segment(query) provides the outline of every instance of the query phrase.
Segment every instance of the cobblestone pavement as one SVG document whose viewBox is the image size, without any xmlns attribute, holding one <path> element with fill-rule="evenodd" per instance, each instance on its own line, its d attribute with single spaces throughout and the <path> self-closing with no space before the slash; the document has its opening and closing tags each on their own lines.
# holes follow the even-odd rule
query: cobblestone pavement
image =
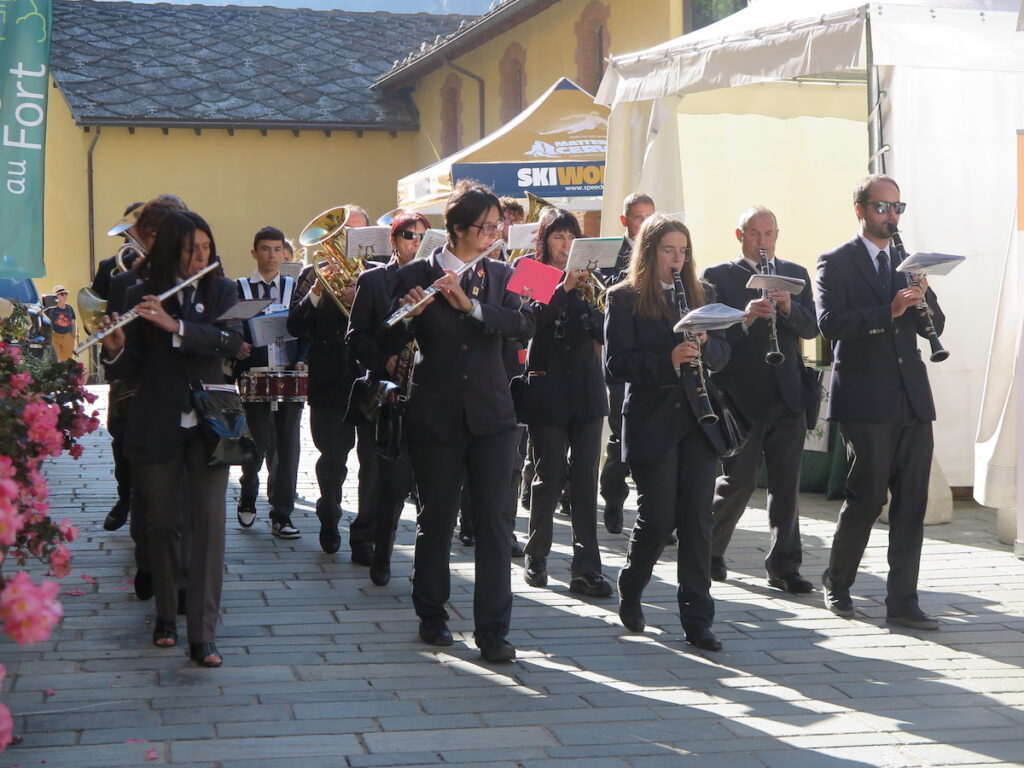
<svg viewBox="0 0 1024 768">
<path fill-rule="evenodd" d="M 723 653 L 696 653 L 684 644 L 674 604 L 674 562 L 666 556 L 645 594 L 647 634 L 628 635 L 617 621 L 615 601 L 585 601 L 568 594 L 569 533 L 566 518 L 558 517 L 549 589 L 528 588 L 515 565 L 512 641 L 520 652 L 514 665 L 481 663 L 471 638 L 472 551 L 453 544 L 452 648 L 432 649 L 419 642 L 408 587 L 414 525 L 411 505 L 402 517 L 390 586 L 372 587 L 365 568 L 350 563 L 347 542 L 336 556 L 323 555 L 316 540 L 314 452 L 305 429 L 296 523 L 304 537 L 286 542 L 271 537 L 264 503 L 257 526 L 245 532 L 234 521 L 237 481 L 229 494 L 226 578 L 218 643 L 226 658 L 221 670 L 197 669 L 177 650 L 160 650 L 150 644 L 153 604 L 136 600 L 131 585 L 133 566 L 127 528 L 108 534 L 100 525 L 115 496 L 106 434 L 90 436 L 83 460 L 59 459 L 48 466 L 54 513 L 79 525 L 73 574 L 63 581 L 64 623 L 50 641 L 24 649 L 5 641 L 0 656 L 9 669 L 3 696 L 22 741 L 0 756 L 0 764 L 75 768 L 169 764 L 192 768 L 281 766 L 579 766 L 818 767 L 1024 764 L 1024 565 L 996 540 L 994 512 L 964 502 L 957 505 L 953 524 L 927 528 L 921 580 L 922 606 L 943 620 L 941 632 L 892 631 L 883 623 L 886 527 L 876 526 L 855 591 L 856 619 L 842 620 L 823 610 L 820 592 L 796 598 L 767 588 L 761 565 L 767 541 L 763 491 L 756 494 L 729 551 L 730 580 L 713 586 Z M 819 580 L 839 504 L 806 494 L 802 498 L 806 577 Z M 623 562 L 626 537 L 599 531 L 606 573 L 614 578 Z M 355 471 L 344 489 L 346 510 L 355 508 Z M 522 539 L 527 519 L 521 510 L 517 528 Z"/>
</svg>

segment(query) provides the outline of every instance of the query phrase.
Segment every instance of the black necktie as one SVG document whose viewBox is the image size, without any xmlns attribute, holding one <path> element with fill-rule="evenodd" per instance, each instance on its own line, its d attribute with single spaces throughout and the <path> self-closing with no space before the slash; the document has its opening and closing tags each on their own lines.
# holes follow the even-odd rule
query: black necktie
<svg viewBox="0 0 1024 768">
<path fill-rule="evenodd" d="M 194 304 L 196 291 L 195 286 L 188 286 L 184 291 L 182 299 L 183 312 L 188 313 L 192 311 Z"/>
<path fill-rule="evenodd" d="M 464 273 L 460 281 L 460 285 L 468 297 L 480 300 L 483 292 L 484 279 L 486 272 L 482 263 L 479 263 L 465 273 Z"/>
<path fill-rule="evenodd" d="M 891 276 L 888 255 L 885 250 L 880 250 L 877 257 L 879 276 L 885 296 L 891 296 Z"/>
<path fill-rule="evenodd" d="M 263 298 L 272 298 L 271 293 L 271 284 L 264 282 L 262 283 L 263 293 Z"/>
</svg>

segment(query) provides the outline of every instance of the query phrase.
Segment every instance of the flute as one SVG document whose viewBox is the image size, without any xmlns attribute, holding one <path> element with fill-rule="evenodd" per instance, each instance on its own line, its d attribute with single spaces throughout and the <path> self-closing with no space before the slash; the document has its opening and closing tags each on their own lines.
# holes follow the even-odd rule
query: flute
<svg viewBox="0 0 1024 768">
<path fill-rule="evenodd" d="M 425 289 L 423 297 L 414 303 L 403 305 L 385 320 L 385 324 L 389 329 L 403 320 L 413 311 L 424 304 L 441 289 L 432 285 Z M 504 240 L 498 239 L 488 248 L 480 254 L 454 271 L 455 276 L 460 276 L 473 267 L 481 260 L 487 257 L 496 250 L 504 246 Z"/>
<path fill-rule="evenodd" d="M 133 308 L 121 316 L 112 324 L 108 327 L 97 331 L 76 347 L 72 352 L 76 356 L 85 350 L 100 342 L 113 331 L 128 324 L 140 316 L 138 310 Z M 160 303 L 175 295 L 185 288 L 196 282 L 210 272 L 220 266 L 220 262 L 216 261 L 209 264 L 201 270 L 170 289 L 155 297 Z"/>
</svg>

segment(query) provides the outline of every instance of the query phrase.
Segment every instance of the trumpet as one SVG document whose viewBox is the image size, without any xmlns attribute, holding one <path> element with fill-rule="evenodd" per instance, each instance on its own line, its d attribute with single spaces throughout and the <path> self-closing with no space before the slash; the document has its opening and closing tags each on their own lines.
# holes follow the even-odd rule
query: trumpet
<svg viewBox="0 0 1024 768">
<path fill-rule="evenodd" d="M 777 366 L 785 362 L 785 356 L 780 350 L 777 333 L 776 300 L 770 296 L 771 291 L 762 288 L 762 298 L 768 298 L 772 306 L 773 313 L 769 321 L 769 348 L 765 355 L 765 361 L 768 365 Z M 759 270 L 762 275 L 770 275 L 770 267 L 766 250 L 762 248 L 758 250 L 760 258 Z"/>
<path fill-rule="evenodd" d="M 608 287 L 601 278 L 594 268 L 588 268 L 586 277 L 581 280 L 577 285 L 576 292 L 579 298 L 602 312 L 606 310 L 606 304 Z"/>
<path fill-rule="evenodd" d="M 339 206 L 322 212 L 305 226 L 299 236 L 299 244 L 305 249 L 319 248 L 312 255 L 313 270 L 316 278 L 344 315 L 349 316 L 351 308 L 342 298 L 342 291 L 352 286 L 365 267 L 365 258 L 350 258 L 346 255 L 347 235 L 347 223 L 350 213 L 345 207 Z M 323 270 L 320 264 L 321 259 L 331 267 L 330 273 Z"/>
<path fill-rule="evenodd" d="M 687 331 L 683 331 L 676 335 L 680 341 L 690 341 L 697 345 L 698 353 L 697 357 L 689 363 L 695 370 L 697 380 L 696 385 L 700 414 L 697 421 L 701 424 L 710 425 L 717 423 L 719 419 L 713 408 L 707 389 L 706 376 L 702 359 L 700 342 L 696 334 Z M 689 311 L 685 294 L 685 290 L 679 270 L 672 270 L 674 292 L 681 320 Z"/>
<path fill-rule="evenodd" d="M 407 317 L 410 313 L 427 302 L 439 290 L 436 286 L 432 285 L 425 289 L 423 298 L 411 304 L 403 305 L 385 320 L 385 324 L 388 328 L 392 328 Z M 468 262 L 466 262 L 454 272 L 455 276 L 460 276 L 473 267 L 480 261 L 504 246 L 504 240 L 498 238 L 489 248 Z"/>
<path fill-rule="evenodd" d="M 96 331 L 84 341 L 74 348 L 73 353 L 76 356 L 85 350 L 100 342 L 112 332 L 130 323 L 139 317 L 138 309 L 133 308 L 121 316 L 107 328 Z M 212 262 L 195 274 L 184 280 L 179 284 L 158 295 L 156 298 L 160 303 L 175 295 L 185 288 L 195 283 L 203 277 L 220 266 L 219 260 Z"/>
<path fill-rule="evenodd" d="M 915 306 L 924 321 L 924 331 L 931 348 L 930 361 L 935 362 L 941 362 L 948 358 L 950 353 L 943 346 L 934 327 L 933 312 L 925 299 Z M 899 262 L 904 261 L 907 257 L 902 241 L 895 224 L 889 223 L 888 225 L 893 245 L 899 256 Z M 915 287 L 920 287 L 920 273 L 908 272 L 907 275 L 909 284 Z"/>
</svg>

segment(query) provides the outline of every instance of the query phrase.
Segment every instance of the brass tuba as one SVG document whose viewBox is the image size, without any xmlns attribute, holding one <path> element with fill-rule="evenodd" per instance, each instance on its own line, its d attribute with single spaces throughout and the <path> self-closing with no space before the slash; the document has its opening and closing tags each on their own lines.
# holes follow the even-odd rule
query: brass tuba
<svg viewBox="0 0 1024 768">
<path fill-rule="evenodd" d="M 341 297 L 342 291 L 352 286 L 360 273 L 365 267 L 365 258 L 350 258 L 346 255 L 348 210 L 343 205 L 326 210 L 318 215 L 305 226 L 299 236 L 299 244 L 307 249 L 318 249 L 312 252 L 312 263 L 315 276 L 345 316 L 349 316 L 351 308 Z M 330 268 L 329 273 L 321 268 L 320 261 L 325 261 Z"/>
<path fill-rule="evenodd" d="M 133 251 L 138 253 L 139 257 L 144 258 L 146 254 L 145 246 L 136 238 L 131 230 L 137 220 L 143 206 L 139 207 L 120 220 L 107 232 L 108 236 L 121 236 L 127 241 L 120 247 L 114 256 L 114 265 L 110 273 L 111 277 L 129 270 L 125 260 L 128 254 Z M 90 286 L 80 288 L 76 297 L 76 304 L 78 308 L 78 315 L 87 334 L 93 334 L 108 311 L 107 301 L 95 293 Z"/>
</svg>

